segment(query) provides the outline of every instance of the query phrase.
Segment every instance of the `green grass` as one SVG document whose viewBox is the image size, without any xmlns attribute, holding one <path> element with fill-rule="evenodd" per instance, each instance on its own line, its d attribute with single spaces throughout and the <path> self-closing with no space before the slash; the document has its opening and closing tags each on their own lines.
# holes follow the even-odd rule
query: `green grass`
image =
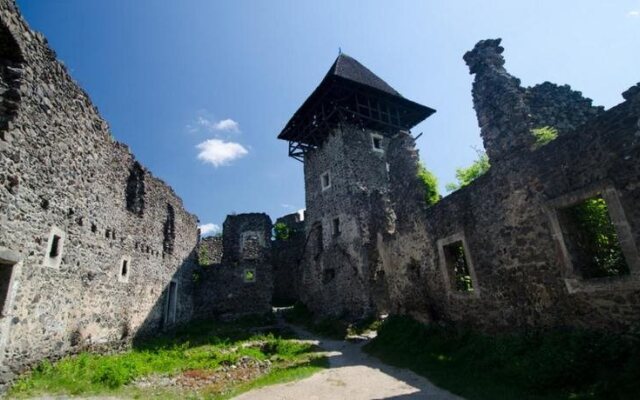
<svg viewBox="0 0 640 400">
<path fill-rule="evenodd" d="M 311 332 L 335 340 L 342 340 L 352 335 L 360 335 L 368 331 L 377 330 L 381 324 L 381 320 L 372 315 L 366 318 L 353 322 L 349 322 L 339 318 L 316 318 L 310 310 L 304 305 L 300 303 L 296 303 L 292 309 L 285 311 L 284 316 L 285 320 L 293 324 L 301 325 Z"/>
<path fill-rule="evenodd" d="M 522 400 L 547 399 L 637 399 L 640 393 L 640 338 L 625 338 L 600 333 L 576 331 L 531 332 L 511 335 L 487 336 L 468 331 L 434 325 L 426 326 L 406 317 L 392 317 L 383 323 L 376 338 L 365 346 L 365 350 L 392 365 L 408 368 L 428 378 L 437 385 L 471 400 L 517 399 Z"/>
<path fill-rule="evenodd" d="M 66 357 L 55 363 L 43 362 L 13 385 L 8 394 L 12 397 L 26 397 L 42 394 L 85 395 L 90 394 L 120 394 L 133 397 L 184 398 L 185 393 L 160 389 L 148 391 L 128 385 L 137 378 L 150 375 L 175 375 L 188 370 L 213 371 L 221 366 L 235 364 L 242 356 L 261 361 L 268 360 L 272 363 L 270 372 L 260 377 L 256 381 L 225 389 L 225 393 L 200 393 L 197 397 L 218 398 L 230 390 L 239 391 L 244 387 L 251 388 L 308 375 L 323 367 L 323 362 L 313 345 L 292 340 L 289 332 L 254 332 L 252 326 L 271 322 L 267 320 L 256 320 L 252 318 L 225 324 L 209 322 L 196 323 L 156 339 L 135 343 L 131 350 L 115 355 L 102 355 L 87 353 Z"/>
</svg>

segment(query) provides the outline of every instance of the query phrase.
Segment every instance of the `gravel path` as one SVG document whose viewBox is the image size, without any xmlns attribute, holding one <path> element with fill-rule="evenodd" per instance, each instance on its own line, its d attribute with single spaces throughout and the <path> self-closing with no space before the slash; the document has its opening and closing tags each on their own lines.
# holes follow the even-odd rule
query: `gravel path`
<svg viewBox="0 0 640 400">
<path fill-rule="evenodd" d="M 235 398 L 235 400 L 380 400 L 463 400 L 463 399 L 435 386 L 426 379 L 408 370 L 389 366 L 361 351 L 364 341 L 357 343 L 322 339 L 298 328 L 294 328 L 301 338 L 313 340 L 329 353 L 330 367 L 303 380 L 288 383 L 269 386 L 245 393 Z"/>
</svg>

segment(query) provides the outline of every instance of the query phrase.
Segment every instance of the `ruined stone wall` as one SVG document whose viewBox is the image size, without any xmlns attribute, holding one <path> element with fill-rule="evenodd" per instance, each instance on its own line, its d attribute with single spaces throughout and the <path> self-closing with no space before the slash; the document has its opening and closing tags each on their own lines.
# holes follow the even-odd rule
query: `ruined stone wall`
<svg viewBox="0 0 640 400">
<path fill-rule="evenodd" d="M 289 305 L 294 303 L 299 300 L 300 270 L 302 258 L 304 254 L 307 238 L 304 219 L 301 221 L 299 213 L 294 213 L 276 219 L 276 224 L 281 223 L 286 225 L 288 229 L 288 236 L 285 240 L 276 238 L 272 243 L 272 258 L 274 286 L 273 301 L 274 305 Z"/>
<path fill-rule="evenodd" d="M 193 308 L 191 270 L 195 268 L 193 250 L 197 242 L 197 218 L 183 209 L 181 201 L 167 185 L 137 164 L 127 147 L 114 141 L 105 122 L 87 96 L 70 77 L 42 36 L 30 30 L 10 0 L 0 0 L 0 7 L 0 226 L 0 266 L 3 270 L 3 279 L 11 279 L 3 294 L 4 306 L 0 320 L 0 382 L 5 382 L 19 371 L 45 357 L 56 357 L 91 346 L 118 346 L 136 336 L 189 320 Z M 167 311 L 168 286 L 175 290 L 168 316 Z"/>
<path fill-rule="evenodd" d="M 266 214 L 249 213 L 227 216 L 223 226 L 223 254 L 221 262 L 202 265 L 198 268 L 194 277 L 194 296 L 196 307 L 195 318 L 234 318 L 242 315 L 266 313 L 270 311 L 273 292 L 273 274 L 271 262 L 271 220 Z"/>
<path fill-rule="evenodd" d="M 547 126 L 557 129 L 559 135 L 573 131 L 583 124 L 599 115 L 604 111 L 604 107 L 593 107 L 591 99 L 583 97 L 580 92 L 572 90 L 569 85 L 560 86 L 549 82 L 544 83 L 527 88 L 525 94 L 525 101 L 530 111 L 531 125 L 535 128 Z"/>
<path fill-rule="evenodd" d="M 416 215 L 413 223 L 401 224 L 403 212 L 397 207 L 398 229 L 393 235 L 383 235 L 378 248 L 384 267 L 391 311 L 410 314 L 422 320 L 447 320 L 491 332 L 529 327 L 552 327 L 573 326 L 614 331 L 624 331 L 640 324 L 640 264 L 637 247 L 640 236 L 640 162 L 640 85 L 624 93 L 625 102 L 604 112 L 591 106 L 591 102 L 575 94 L 570 96 L 576 104 L 565 103 L 569 114 L 562 116 L 562 107 L 556 108 L 558 98 L 538 109 L 548 109 L 547 116 L 556 113 L 555 121 L 569 121 L 567 127 L 579 127 L 570 132 L 566 130 L 556 140 L 535 150 L 521 145 L 530 141 L 532 116 L 508 110 L 520 110 L 528 95 L 504 69 L 499 42 L 483 41 L 475 48 L 473 57 L 465 57 L 476 77 L 474 84 L 474 102 L 492 166 L 487 174 Z M 601 195 L 605 199 L 630 271 L 629 275 L 603 278 L 585 278 L 579 272 L 580 266 L 571 264 L 559 224 L 559 209 L 595 195 Z M 456 241 L 462 242 L 470 265 L 474 288 L 472 292 L 457 291 L 448 278 L 443 246 Z M 412 187 L 409 173 L 397 177 L 404 187 Z M 498 108 L 493 101 L 509 92 L 512 98 L 502 97 Z M 411 160 L 405 160 L 406 172 L 411 170 Z M 578 116 L 570 114 L 580 108 L 585 112 Z M 487 60 L 481 53 L 490 48 Z M 567 95 L 569 89 L 557 89 Z"/>
<path fill-rule="evenodd" d="M 198 247 L 198 256 L 200 264 L 204 265 L 219 264 L 222 262 L 223 254 L 223 240 L 222 236 L 213 236 L 209 237 L 206 237 L 201 240 Z"/>
</svg>

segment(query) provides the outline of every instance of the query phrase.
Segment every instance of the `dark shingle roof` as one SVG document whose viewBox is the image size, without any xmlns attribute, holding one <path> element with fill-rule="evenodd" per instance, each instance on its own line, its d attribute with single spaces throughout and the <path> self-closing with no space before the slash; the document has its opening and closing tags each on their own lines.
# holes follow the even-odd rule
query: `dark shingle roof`
<svg viewBox="0 0 640 400">
<path fill-rule="evenodd" d="M 334 75 L 384 92 L 394 96 L 402 97 L 397 91 L 359 62 L 346 54 L 341 53 L 336 60 L 326 75 Z"/>
<path fill-rule="evenodd" d="M 373 129 L 386 130 L 410 129 L 436 111 L 407 99 L 363 65 L 351 57 L 340 53 L 321 82 L 294 114 L 278 136 L 279 139 L 311 145 L 318 145 L 330 133 L 326 128 L 347 118 L 360 121 Z M 365 102 L 372 98 L 372 104 L 358 102 L 358 96 Z"/>
</svg>

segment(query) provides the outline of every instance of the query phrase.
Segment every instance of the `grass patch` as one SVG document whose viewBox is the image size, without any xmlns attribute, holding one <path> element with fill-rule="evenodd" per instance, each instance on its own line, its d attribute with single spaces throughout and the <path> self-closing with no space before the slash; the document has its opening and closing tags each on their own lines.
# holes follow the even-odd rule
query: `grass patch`
<svg viewBox="0 0 640 400">
<path fill-rule="evenodd" d="M 284 317 L 287 322 L 294 324 L 301 325 L 311 332 L 335 340 L 342 340 L 351 335 L 360 335 L 366 332 L 378 329 L 382 321 L 373 315 L 366 318 L 353 322 L 349 322 L 339 318 L 316 318 L 310 310 L 302 303 L 296 303 L 292 308 L 284 312 Z"/>
<path fill-rule="evenodd" d="M 176 376 L 185 371 L 202 371 L 203 375 L 213 373 L 220 368 L 232 366 L 242 360 L 250 359 L 269 365 L 268 372 L 249 382 L 233 382 L 229 385 L 219 385 L 212 391 L 204 387 L 196 395 L 214 399 L 245 387 L 252 388 L 285 379 L 294 379 L 298 376 L 305 376 L 322 368 L 322 362 L 313 345 L 293 340 L 290 332 L 259 331 L 253 327 L 270 323 L 270 319 L 248 318 L 231 323 L 205 322 L 196 323 L 157 338 L 137 343 L 127 352 L 111 355 L 102 355 L 87 353 L 66 357 L 55 363 L 44 361 L 28 374 L 16 381 L 8 393 L 12 397 L 28 397 L 41 394 L 81 395 L 94 394 L 122 394 L 133 397 L 150 397 L 150 392 L 131 384 L 138 378 L 149 376 Z M 186 398 L 185 392 L 150 388 L 155 398 Z"/>
<path fill-rule="evenodd" d="M 242 385 L 215 399 L 217 400 L 229 399 L 245 392 L 266 386 L 294 381 L 306 378 L 321 370 L 329 367 L 329 360 L 325 357 L 313 358 L 306 362 L 298 365 L 276 370 L 269 374 L 263 376 L 252 382 Z"/>
<path fill-rule="evenodd" d="M 520 400 L 535 399 L 637 399 L 640 392 L 640 340 L 599 333 L 579 331 L 532 332 L 491 337 L 467 331 L 433 325 L 426 326 L 407 317 L 392 317 L 383 323 L 377 337 L 365 346 L 365 350 L 392 365 L 408 368 L 428 378 L 436 384 L 470 400 L 516 399 Z"/>
</svg>

